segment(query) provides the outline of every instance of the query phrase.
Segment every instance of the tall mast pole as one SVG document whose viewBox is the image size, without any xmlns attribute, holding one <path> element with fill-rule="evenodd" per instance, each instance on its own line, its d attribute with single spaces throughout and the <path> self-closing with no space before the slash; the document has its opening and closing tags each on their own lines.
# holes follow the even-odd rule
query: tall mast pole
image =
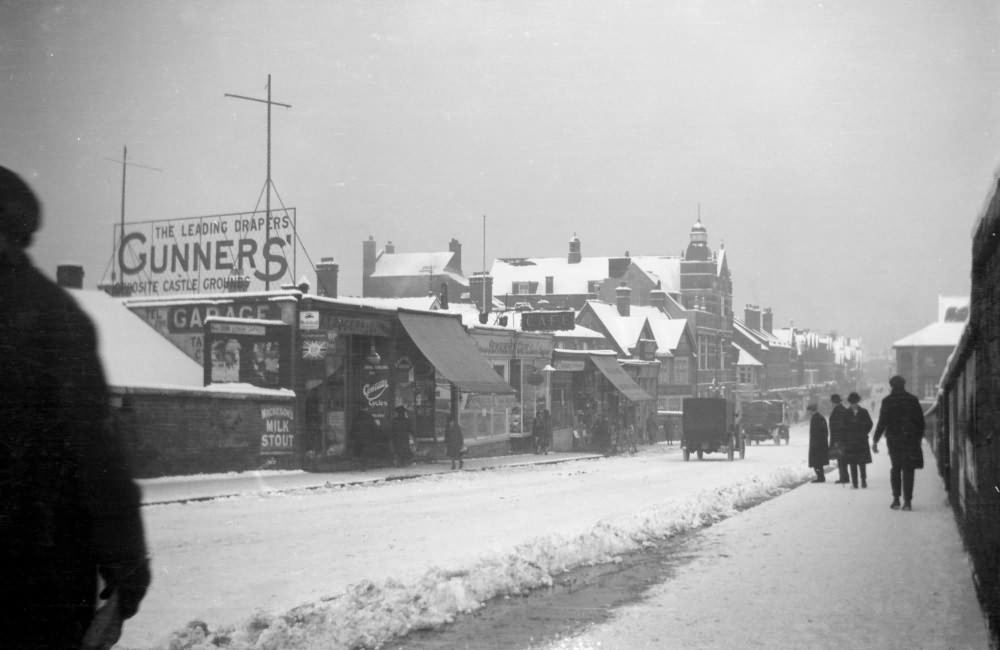
<svg viewBox="0 0 1000 650">
<path fill-rule="evenodd" d="M 266 195 L 265 203 L 266 217 L 266 239 L 264 245 L 266 250 L 270 236 L 270 224 L 271 212 L 270 203 L 272 182 L 271 177 L 271 108 L 273 104 L 291 109 L 291 105 L 272 101 L 271 86 L 271 75 L 268 73 L 267 92 L 267 99 L 262 99 L 227 93 L 223 96 L 263 103 L 267 104 L 267 114 L 266 183 L 265 187 Z M 269 258 L 265 255 L 265 274 L 268 279 L 265 280 L 265 291 L 270 289 L 270 276 L 269 271 L 270 263 Z"/>
<path fill-rule="evenodd" d="M 121 203 L 120 226 L 118 256 L 119 266 L 119 281 L 124 288 L 124 256 L 123 251 L 124 239 L 125 217 L 126 176 L 127 162 L 127 145 L 123 145 L 122 172 Z"/>
</svg>

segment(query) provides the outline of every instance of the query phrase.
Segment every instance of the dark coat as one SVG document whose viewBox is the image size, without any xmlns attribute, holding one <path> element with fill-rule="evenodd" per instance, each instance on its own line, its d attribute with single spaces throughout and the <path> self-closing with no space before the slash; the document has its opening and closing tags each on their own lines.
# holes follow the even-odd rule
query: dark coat
<svg viewBox="0 0 1000 650">
<path fill-rule="evenodd" d="M 810 468 L 823 468 L 829 461 L 828 428 L 826 419 L 818 412 L 813 414 L 810 420 L 810 436 L 809 441 L 808 464 Z"/>
<path fill-rule="evenodd" d="M 843 448 L 844 436 L 844 432 L 847 424 L 846 419 L 848 409 L 839 403 L 834 405 L 829 418 L 830 446 L 834 446 L 839 445 Z"/>
<path fill-rule="evenodd" d="M 77 647 L 93 614 L 98 575 L 117 585 L 123 617 L 133 616 L 150 582 L 138 488 L 132 479 L 123 445 L 110 418 L 109 397 L 97 352 L 94 327 L 70 296 L 33 268 L 20 250 L 0 254 L 0 356 L 4 367 L 0 377 L 0 497 L 0 570 L 3 598 L 0 604 L 0 629 L 4 647 Z"/>
<path fill-rule="evenodd" d="M 446 451 L 449 458 L 456 459 L 461 458 L 464 445 L 464 436 L 460 426 L 456 420 L 452 420 L 446 427 L 445 438 Z"/>
<path fill-rule="evenodd" d="M 868 441 L 868 433 L 873 428 L 873 423 L 869 413 L 866 409 L 859 407 L 856 415 L 851 409 L 847 409 L 845 421 L 846 425 L 844 433 L 844 452 L 843 461 L 849 464 L 868 464 L 872 462 L 871 452 Z"/>
<path fill-rule="evenodd" d="M 919 469 L 924 465 L 921 441 L 924 435 L 925 427 L 923 412 L 918 398 L 902 389 L 891 392 L 882 402 L 873 440 L 876 444 L 884 433 L 887 441 L 892 466 Z"/>
<path fill-rule="evenodd" d="M 411 453 L 410 447 L 411 425 L 411 421 L 406 415 L 397 414 L 393 419 L 391 425 L 391 434 L 393 451 L 397 458 L 408 458 Z"/>
</svg>

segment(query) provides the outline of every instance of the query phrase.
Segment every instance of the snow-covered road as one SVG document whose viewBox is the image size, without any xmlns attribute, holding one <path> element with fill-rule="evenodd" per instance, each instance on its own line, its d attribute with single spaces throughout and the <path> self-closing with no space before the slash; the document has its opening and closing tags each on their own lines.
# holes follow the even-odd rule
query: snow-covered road
<svg viewBox="0 0 1000 650">
<path fill-rule="evenodd" d="M 750 446 L 745 460 L 729 462 L 720 454 L 707 455 L 705 461 L 683 462 L 677 447 L 652 446 L 633 456 L 483 472 L 461 472 L 369 486 L 348 487 L 147 507 L 144 511 L 154 568 L 153 586 L 138 615 L 126 624 L 121 647 L 159 646 L 172 632 L 181 647 L 196 647 L 201 625 L 177 634 L 190 620 L 203 620 L 211 633 L 228 626 L 232 647 L 247 647 L 264 628 L 277 639 L 275 647 L 333 647 L 361 639 L 372 641 L 419 625 L 434 625 L 498 592 L 543 585 L 549 574 L 576 564 L 599 561 L 641 543 L 642 537 L 695 526 L 731 512 L 732 504 L 754 499 L 808 476 L 804 430 L 793 429 L 791 446 Z M 315 636 L 327 615 L 340 620 L 322 641 Z M 274 617 L 304 603 L 297 617 Z M 369 611 L 349 624 L 348 612 Z M 248 624 L 253 612 L 263 612 Z"/>
</svg>

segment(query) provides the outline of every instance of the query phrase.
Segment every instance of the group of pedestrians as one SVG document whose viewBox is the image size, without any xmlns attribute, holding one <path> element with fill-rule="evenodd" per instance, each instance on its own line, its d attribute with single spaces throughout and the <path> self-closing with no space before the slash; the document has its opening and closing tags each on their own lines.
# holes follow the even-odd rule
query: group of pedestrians
<svg viewBox="0 0 1000 650">
<path fill-rule="evenodd" d="M 817 473 L 813 483 L 826 482 L 825 467 L 833 458 L 838 462 L 838 479 L 834 482 L 845 486 L 849 481 L 853 489 L 867 488 L 867 465 L 872 462 L 872 453 L 878 453 L 878 442 L 885 434 L 891 461 L 890 479 L 893 498 L 890 508 L 895 509 L 912 510 L 914 471 L 923 467 L 923 454 L 921 444 L 925 426 L 922 409 L 917 398 L 905 390 L 905 379 L 898 375 L 889 379 L 891 393 L 882 401 L 872 443 L 869 448 L 868 436 L 874 426 L 870 413 L 860 405 L 860 395 L 854 391 L 847 397 L 848 407 L 843 406 L 841 396 L 833 393 L 830 399 L 832 406 L 828 421 L 819 411 L 818 403 L 808 404 L 807 411 L 811 413 L 808 464 Z"/>
</svg>

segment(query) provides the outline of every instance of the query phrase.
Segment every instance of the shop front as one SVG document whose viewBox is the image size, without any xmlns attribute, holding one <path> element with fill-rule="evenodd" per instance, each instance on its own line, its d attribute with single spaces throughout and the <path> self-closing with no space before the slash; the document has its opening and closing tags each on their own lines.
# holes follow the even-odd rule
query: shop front
<svg viewBox="0 0 1000 650">
<path fill-rule="evenodd" d="M 480 353 L 498 375 L 509 383 L 515 393 L 507 396 L 498 396 L 494 402 L 499 418 L 496 434 L 507 434 L 512 451 L 527 451 L 535 420 L 543 409 L 548 407 L 548 377 L 553 347 L 553 338 L 551 334 L 528 332 L 496 328 L 477 328 L 472 329 L 470 333 Z"/>
<path fill-rule="evenodd" d="M 640 407 L 655 403 L 655 399 L 639 386 L 622 368 L 614 351 L 581 351 L 556 349 L 553 353 L 553 368 L 551 387 L 553 412 L 559 412 L 561 417 L 571 417 L 578 447 L 590 447 L 593 443 L 593 431 L 598 418 L 605 417 L 610 427 L 617 429 L 630 425 L 640 426 Z"/>
</svg>

